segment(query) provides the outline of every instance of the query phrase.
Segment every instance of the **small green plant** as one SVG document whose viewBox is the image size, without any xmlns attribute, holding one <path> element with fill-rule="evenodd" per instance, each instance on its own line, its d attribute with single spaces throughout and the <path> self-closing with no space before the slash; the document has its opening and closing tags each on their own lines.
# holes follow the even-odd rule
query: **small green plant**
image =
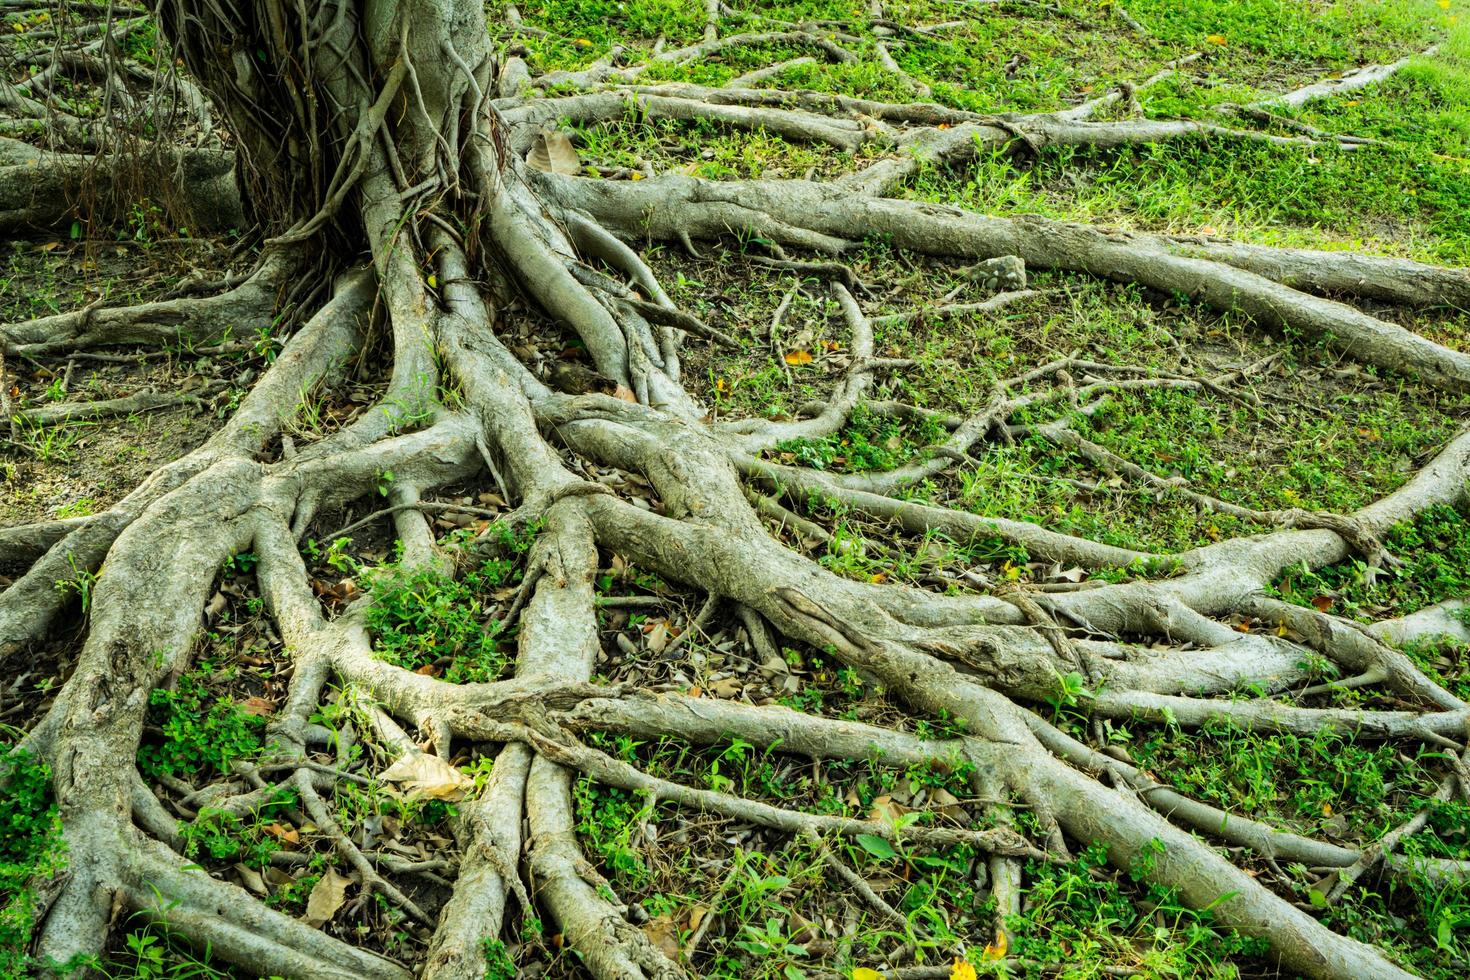
<svg viewBox="0 0 1470 980">
<path fill-rule="evenodd" d="M 455 683 L 484 682 L 498 678 L 510 661 L 510 653 L 502 648 L 503 625 L 489 614 L 489 593 L 519 581 L 521 572 L 509 559 L 491 559 L 457 579 L 434 569 L 406 570 L 394 565 L 365 577 L 370 600 L 366 616 L 379 656 L 408 669 L 441 668 L 445 679 Z"/>
<path fill-rule="evenodd" d="M 58 811 L 52 796 L 50 770 L 27 752 L 7 749 L 0 756 L 0 976 L 17 978 L 30 975 L 32 961 L 27 951 L 37 912 L 34 884 L 60 873 L 66 861 Z"/>
<path fill-rule="evenodd" d="M 840 434 L 814 439 L 789 440 L 778 445 L 777 452 L 785 461 L 819 470 L 833 468 L 852 471 L 891 470 L 919 454 L 925 447 L 943 439 L 945 431 L 938 423 L 927 420 L 917 425 L 908 426 L 898 420 L 875 414 L 860 406 L 853 412 L 847 427 Z"/>
<path fill-rule="evenodd" d="M 58 580 L 55 587 L 64 592 L 75 592 L 80 600 L 82 616 L 86 616 L 90 610 L 91 597 L 99 575 L 86 568 L 79 567 L 76 563 L 74 556 L 68 554 L 68 561 L 72 568 L 73 574 L 71 578 Z"/>
<path fill-rule="evenodd" d="M 222 567 L 222 574 L 232 578 L 237 576 L 250 574 L 258 562 L 258 555 L 251 552 L 241 552 L 227 558 Z"/>
<path fill-rule="evenodd" d="M 282 790 L 254 813 L 252 819 L 247 820 L 227 811 L 205 808 L 193 821 L 179 825 L 186 856 L 197 859 L 207 857 L 217 861 L 237 861 L 253 868 L 263 869 L 280 846 L 277 838 L 265 832 L 264 828 L 278 812 L 291 808 L 298 802 L 294 791 Z"/>
<path fill-rule="evenodd" d="M 26 421 L 22 419 L 15 425 L 19 441 L 28 448 L 36 459 L 42 462 L 67 462 L 71 457 L 71 451 L 81 439 L 82 433 L 93 423 L 83 422 L 63 422 L 52 425 Z"/>
<path fill-rule="evenodd" d="M 790 937 L 784 919 L 780 917 L 770 917 L 761 925 L 743 925 L 741 932 L 742 938 L 735 940 L 734 945 L 758 959 L 776 960 L 783 976 L 791 980 L 802 980 L 806 975 L 792 960 L 805 957 L 808 953 L 806 947 L 793 941 Z"/>
<path fill-rule="evenodd" d="M 190 775 L 201 772 L 228 774 L 233 760 L 252 757 L 261 750 L 265 719 L 242 711 L 229 701 L 214 698 L 208 691 L 201 672 L 182 675 L 174 690 L 155 689 L 150 696 L 148 722 L 160 735 L 139 747 L 138 756 L 139 769 L 148 777 Z"/>
<path fill-rule="evenodd" d="M 503 940 L 487 938 L 482 941 L 482 952 L 486 966 L 485 975 L 488 980 L 512 980 L 517 974 L 514 962 Z"/>
<path fill-rule="evenodd" d="M 57 510 L 57 517 L 63 519 L 90 516 L 94 514 L 98 502 L 90 497 L 81 497 L 60 506 Z"/>
</svg>

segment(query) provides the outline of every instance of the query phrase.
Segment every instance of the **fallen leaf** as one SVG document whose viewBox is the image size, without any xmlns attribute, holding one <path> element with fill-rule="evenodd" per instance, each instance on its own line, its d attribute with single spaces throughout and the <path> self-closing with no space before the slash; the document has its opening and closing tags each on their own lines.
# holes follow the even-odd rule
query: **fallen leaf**
<svg viewBox="0 0 1470 980">
<path fill-rule="evenodd" d="M 680 948 L 678 940 L 678 929 L 672 917 L 668 915 L 661 915 L 644 924 L 642 930 L 654 946 L 672 960 L 677 960 L 680 953 Z"/>
<path fill-rule="evenodd" d="M 784 357 L 785 362 L 790 365 L 803 365 L 812 363 L 813 357 L 809 351 L 799 349 L 788 352 Z"/>
<path fill-rule="evenodd" d="M 1330 596 L 1318 594 L 1311 599 L 1311 603 L 1319 612 L 1324 613 L 1328 612 L 1332 607 L 1334 599 Z"/>
<path fill-rule="evenodd" d="M 295 845 L 300 843 L 300 833 L 294 828 L 286 827 L 278 823 L 270 823 L 261 829 L 264 833 L 275 838 L 285 844 Z"/>
<path fill-rule="evenodd" d="M 962 959 L 956 959 L 954 962 L 950 972 L 950 980 L 976 980 L 977 973 L 973 965 Z M 987 946 L 986 950 L 987 955 L 991 947 Z"/>
<path fill-rule="evenodd" d="M 240 710 L 244 713 L 260 717 L 268 717 L 273 713 L 274 705 L 271 701 L 260 697 L 251 697 L 240 703 Z"/>
<path fill-rule="evenodd" d="M 258 895 L 266 895 L 268 891 L 264 880 L 260 872 L 242 863 L 237 863 L 232 867 L 244 888 Z"/>
<path fill-rule="evenodd" d="M 1224 35 L 1216 34 L 1211 34 L 1204 39 L 1209 43 L 1219 46 L 1223 46 L 1227 43 L 1227 39 Z"/>
<path fill-rule="evenodd" d="M 710 686 L 710 693 L 717 698 L 728 699 L 734 698 L 743 688 L 743 683 L 737 678 L 732 677 L 716 681 Z"/>
<path fill-rule="evenodd" d="M 329 867 L 313 888 L 309 896 L 306 910 L 301 919 L 302 922 L 314 928 L 318 928 L 331 920 L 344 903 L 347 885 L 351 884 L 351 880 L 338 874 L 335 870 Z"/>
<path fill-rule="evenodd" d="M 383 781 L 399 783 L 406 792 L 419 794 L 427 798 L 449 801 L 461 800 L 473 781 L 440 757 L 424 753 L 409 753 L 395 761 L 380 777 Z"/>
<path fill-rule="evenodd" d="M 982 954 L 984 959 L 993 961 L 1004 959 L 1008 948 L 1008 937 L 1004 929 L 998 929 L 995 942 L 986 946 Z M 966 980 L 974 980 L 975 972 L 971 966 Z"/>
<path fill-rule="evenodd" d="M 850 980 L 886 980 L 885 975 L 877 970 L 865 967 L 859 967 L 852 970 L 850 976 Z"/>
<path fill-rule="evenodd" d="M 868 819 L 890 822 L 895 821 L 904 814 L 909 812 L 908 808 L 892 800 L 891 796 L 884 795 L 875 799 L 868 815 Z"/>
<path fill-rule="evenodd" d="M 554 129 L 544 129 L 537 133 L 531 150 L 527 157 L 528 164 L 539 170 L 567 175 L 575 175 L 581 172 L 581 165 L 576 151 L 571 141 L 564 133 Z"/>
</svg>

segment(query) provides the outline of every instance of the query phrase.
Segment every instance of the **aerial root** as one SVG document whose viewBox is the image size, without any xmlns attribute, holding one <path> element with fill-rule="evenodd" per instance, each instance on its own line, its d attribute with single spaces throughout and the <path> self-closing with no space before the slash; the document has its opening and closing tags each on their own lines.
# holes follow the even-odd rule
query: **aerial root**
<svg viewBox="0 0 1470 980">
<path fill-rule="evenodd" d="M 1378 740 L 1415 740 L 1456 750 L 1461 747 L 1470 717 L 1470 710 L 1427 712 L 1295 707 L 1267 699 L 1245 700 L 1215 700 L 1154 693 L 1106 690 L 1092 701 L 1091 711 L 1108 718 L 1144 718 L 1194 728 L 1223 721 L 1250 731 L 1290 733 L 1307 736 L 1326 730 Z"/>
<path fill-rule="evenodd" d="M 211 949 L 215 955 L 228 962 L 244 964 L 259 972 L 288 976 L 381 980 L 406 980 L 411 974 L 398 964 L 345 943 L 263 905 L 238 886 L 214 879 L 157 843 L 144 840 L 138 844 L 139 871 L 127 891 L 128 904 L 137 911 L 191 941 Z"/>
<path fill-rule="evenodd" d="M 12 422 L 32 426 L 46 426 L 79 420 L 138 414 L 187 405 L 200 405 L 202 398 L 220 389 L 222 384 L 207 386 L 202 392 L 177 393 L 145 391 L 119 398 L 92 401 L 66 402 L 16 412 L 11 415 Z"/>
<path fill-rule="evenodd" d="M 203 230 L 239 227 L 245 218 L 234 176 L 234 153 L 221 149 L 150 146 L 135 154 L 118 155 L 102 160 L 82 154 L 44 152 L 26 144 L 0 136 L 0 232 L 15 234 L 31 229 L 51 229 L 77 219 L 92 222 L 124 217 L 129 198 L 126 186 L 146 173 L 153 178 L 149 193 L 178 206 L 178 224 Z M 166 187 L 156 186 L 161 177 Z"/>
<path fill-rule="evenodd" d="M 1408 820 L 1389 831 L 1363 850 L 1362 855 L 1350 866 L 1336 870 L 1313 887 L 1329 905 L 1336 904 L 1345 896 L 1354 883 L 1393 853 L 1402 841 L 1422 829 L 1428 822 L 1430 811 L 1425 807 Z M 1466 748 L 1457 755 L 1451 755 L 1451 772 L 1443 779 L 1430 799 L 1435 803 L 1444 803 L 1454 796 L 1457 788 L 1462 799 L 1470 802 L 1470 773 L 1467 773 L 1466 762 L 1470 760 L 1470 748 Z"/>
</svg>

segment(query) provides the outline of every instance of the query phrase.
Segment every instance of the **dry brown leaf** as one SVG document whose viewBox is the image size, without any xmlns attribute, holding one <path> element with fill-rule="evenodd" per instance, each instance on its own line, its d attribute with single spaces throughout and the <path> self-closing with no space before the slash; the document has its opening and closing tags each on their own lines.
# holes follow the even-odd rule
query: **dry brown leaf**
<svg viewBox="0 0 1470 980">
<path fill-rule="evenodd" d="M 654 624 L 645 631 L 645 644 L 652 653 L 661 653 L 666 647 L 671 637 L 667 622 L 661 621 Z"/>
<path fill-rule="evenodd" d="M 547 129 L 538 133 L 527 157 L 528 165 L 540 170 L 567 175 L 575 175 L 581 172 L 581 165 L 576 151 L 570 139 L 563 132 Z"/>
<path fill-rule="evenodd" d="M 347 887 L 352 880 L 342 876 L 329 867 L 313 888 L 309 896 L 306 910 L 301 918 L 302 922 L 314 928 L 318 928 L 331 920 L 344 903 Z"/>
<path fill-rule="evenodd" d="M 710 693 L 719 698 L 729 699 L 738 695 L 743 688 L 743 682 L 736 678 L 732 677 L 713 682 L 710 686 Z"/>
<path fill-rule="evenodd" d="M 896 820 L 905 813 L 909 812 L 907 808 L 896 802 L 888 794 L 875 799 L 868 816 L 869 820 L 879 820 L 891 822 Z"/>
<path fill-rule="evenodd" d="M 423 753 L 409 753 L 396 760 L 380 777 L 383 781 L 397 783 L 408 793 L 416 793 L 431 799 L 454 801 L 461 799 L 473 781 L 440 757 Z"/>
<path fill-rule="evenodd" d="M 262 828 L 264 833 L 275 838 L 284 844 L 291 845 L 300 844 L 300 833 L 294 828 L 284 826 L 278 823 L 271 823 Z"/>
<path fill-rule="evenodd" d="M 239 707 L 242 712 L 261 717 L 268 717 L 274 712 L 274 703 L 262 697 L 252 697 L 240 703 Z"/>
<path fill-rule="evenodd" d="M 232 866 L 243 887 L 258 895 L 267 895 L 267 890 L 265 881 L 260 872 L 242 863 L 237 863 Z"/>
<path fill-rule="evenodd" d="M 661 915 L 644 924 L 642 928 L 645 934 L 653 945 L 672 960 L 677 960 L 680 953 L 677 926 L 672 917 L 668 915 Z"/>
</svg>

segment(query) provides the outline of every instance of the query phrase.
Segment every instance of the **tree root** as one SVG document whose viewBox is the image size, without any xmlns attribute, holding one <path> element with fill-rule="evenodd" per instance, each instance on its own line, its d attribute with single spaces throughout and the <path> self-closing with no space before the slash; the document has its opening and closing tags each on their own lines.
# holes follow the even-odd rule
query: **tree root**
<svg viewBox="0 0 1470 980">
<path fill-rule="evenodd" d="M 679 379 L 684 336 L 734 342 L 679 308 L 629 241 L 758 235 L 766 242 L 836 255 L 878 234 L 899 248 L 964 259 L 1002 256 L 1183 293 L 1274 326 L 1318 335 L 1364 361 L 1454 388 L 1470 384 L 1470 358 L 1346 305 L 1296 288 L 1424 305 L 1459 302 L 1466 280 L 1453 270 L 1248 249 L 1029 219 L 1002 219 L 858 192 L 890 188 L 917 159 L 959 159 L 981 144 L 1109 144 L 1208 133 L 1278 142 L 1302 139 L 1154 121 L 1090 122 L 1085 112 L 1004 118 L 806 93 L 629 86 L 647 112 L 768 128 L 850 149 L 884 140 L 919 155 L 882 163 L 841 188 L 794 181 L 712 183 L 674 175 L 621 183 L 529 173 L 519 159 L 525 132 L 564 112 L 584 121 L 622 116 L 626 94 L 602 91 L 542 101 L 494 103 L 515 72 L 497 77 L 481 10 L 424 8 L 392 27 L 346 3 L 318 22 L 275 0 L 253 0 L 241 14 L 191 0 L 170 0 L 159 17 L 184 61 L 223 112 L 253 174 L 293 176 L 257 194 L 273 231 L 371 256 L 295 334 L 219 433 L 99 516 L 4 533 L 0 561 L 30 565 L 0 596 L 0 657 L 40 641 L 67 607 L 63 578 L 89 590 L 88 626 L 72 672 L 23 744 L 49 764 L 71 871 L 37 932 L 37 950 L 59 960 L 103 951 L 118 910 L 132 910 L 248 969 L 294 976 L 407 978 L 411 970 L 269 910 L 239 889 L 184 865 L 178 823 L 132 768 L 152 691 L 185 672 L 221 563 L 247 549 L 259 558 L 254 578 L 292 674 L 271 730 L 272 753 L 205 788 L 171 780 L 177 812 L 249 813 L 282 780 L 362 884 L 434 929 L 422 975 L 478 978 L 511 913 L 545 911 L 594 977 L 672 978 L 687 971 L 649 937 L 580 847 L 572 779 L 619 787 L 646 799 L 814 840 L 835 877 L 892 926 L 909 928 L 895 907 L 831 853 L 826 837 L 862 835 L 917 848 L 973 847 L 986 855 L 997 948 L 1022 900 L 1025 859 L 1063 861 L 1074 845 L 1102 844 L 1111 863 L 1167 888 L 1223 926 L 1266 941 L 1279 968 L 1316 977 L 1405 977 L 1382 951 L 1331 931 L 1194 835 L 1204 834 L 1279 860 L 1338 870 L 1339 889 L 1376 865 L 1462 881 L 1463 861 L 1425 865 L 1391 853 L 1413 822 L 1363 850 L 1284 833 L 1172 792 L 1131 764 L 1056 729 L 1028 708 L 1063 697 L 1081 674 L 1092 716 L 1229 722 L 1251 729 L 1463 744 L 1468 707 L 1368 631 L 1260 593 L 1288 565 L 1326 566 L 1378 540 L 1390 525 L 1464 496 L 1470 434 L 1462 434 L 1400 490 L 1355 514 L 1329 518 L 1249 511 L 1277 530 L 1166 557 L 888 495 L 945 469 L 1021 410 L 1076 397 L 1078 410 L 1127 388 L 1225 389 L 1221 379 L 1150 376 L 1066 357 L 1004 385 L 973 419 L 938 418 L 948 433 L 932 460 L 864 484 L 757 459 L 774 442 L 839 433 L 885 369 L 851 268 L 778 257 L 782 271 L 823 275 L 851 333 L 851 365 L 834 394 L 807 418 L 721 427 Z M 459 686 L 376 657 L 367 602 L 349 602 L 331 619 L 314 593 L 299 543 L 346 504 L 380 493 L 407 572 L 456 573 L 423 514 L 452 505 L 426 498 L 465 481 L 492 484 L 515 509 L 470 550 L 492 554 L 505 528 L 536 531 L 521 581 L 501 606 L 519 648 L 513 677 Z M 943 740 L 780 708 L 592 682 L 600 651 L 598 609 L 633 601 L 596 595 L 603 554 L 704 596 L 684 636 L 713 629 L 722 609 L 734 609 L 762 658 L 807 647 L 874 682 L 916 718 L 950 720 L 959 732 Z M 1092 571 L 1171 560 L 1175 575 L 1054 592 L 951 594 L 841 577 L 781 545 L 746 498 L 752 482 L 804 509 L 814 496 L 921 536 L 996 537 Z M 660 777 L 584 742 L 598 732 L 714 745 L 728 738 L 808 758 L 970 774 L 994 827 L 817 814 Z M 397 758 L 451 767 L 465 743 L 499 746 L 486 789 L 460 808 L 458 876 L 442 909 L 409 896 L 388 875 L 448 872 L 447 859 L 377 861 L 333 816 L 333 786 L 371 778 L 347 766 L 358 734 Z M 269 322 L 296 258 L 276 251 L 252 278 L 225 293 L 119 310 L 91 309 L 0 328 L 5 352 L 34 358 L 106 345 L 210 342 Z M 620 397 L 552 393 L 501 339 L 499 300 L 515 291 L 564 324 Z M 376 355 L 361 326 L 378 306 L 391 363 L 382 400 L 341 429 L 306 446 L 278 438 L 310 385 L 341 377 L 353 355 Z M 1409 700 L 1404 710 L 1377 711 L 1210 698 L 1253 683 L 1277 695 L 1303 682 L 1308 649 Z M 749 44 L 794 44 L 846 61 L 845 37 L 806 24 L 720 37 L 716 2 L 702 42 L 651 58 L 672 65 Z M 213 55 L 226 38 L 292 66 L 319 59 L 307 91 Z M 536 85 L 634 83 L 645 68 L 608 58 L 581 73 L 541 76 Z M 334 683 L 344 712 L 334 762 L 308 754 L 335 735 L 312 719 Z M 1285 625 L 1296 640 L 1239 633 L 1220 620 L 1243 613 Z M 1158 487 L 1159 476 L 1076 440 L 1072 448 Z M 639 507 L 612 491 L 630 473 L 651 488 Z M 757 506 L 786 519 L 785 505 L 755 493 Z"/>
</svg>

